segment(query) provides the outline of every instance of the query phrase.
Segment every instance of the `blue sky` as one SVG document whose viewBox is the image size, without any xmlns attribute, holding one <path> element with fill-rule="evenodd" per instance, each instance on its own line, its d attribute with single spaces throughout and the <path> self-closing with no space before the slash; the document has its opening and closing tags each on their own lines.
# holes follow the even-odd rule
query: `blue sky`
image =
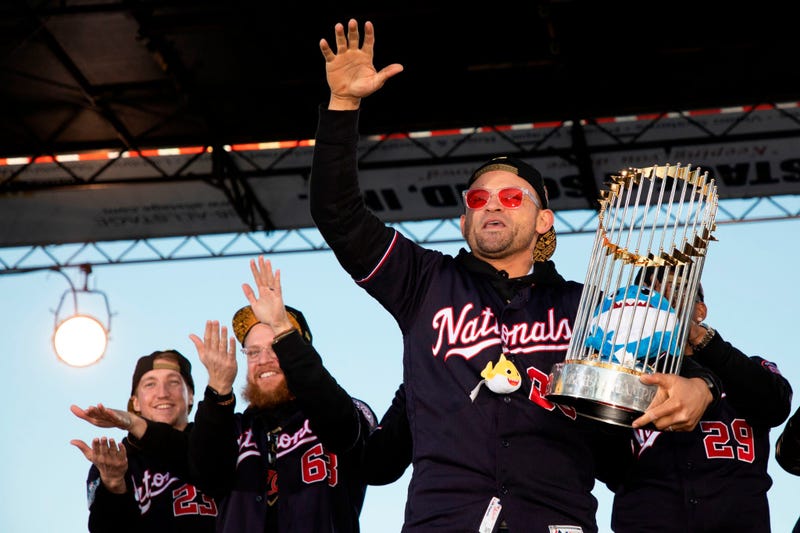
<svg viewBox="0 0 800 533">
<path fill-rule="evenodd" d="M 74 369 L 57 360 L 50 345 L 56 305 L 67 286 L 63 276 L 50 272 L 0 276 L 0 291 L 3 303 L 0 313 L 0 375 L 4 376 L 0 402 L 5 438 L 0 441 L 0 529 L 5 533 L 85 533 L 88 515 L 85 488 L 89 462 L 68 442 L 75 437 L 87 440 L 106 433 L 76 418 L 68 409 L 74 403 L 83 407 L 100 402 L 123 409 L 129 396 L 131 376 L 136 359 L 157 349 L 177 348 L 192 361 L 197 393 L 201 397 L 208 378 L 187 335 L 202 332 L 206 319 L 218 319 L 228 325 L 235 310 L 246 303 L 240 284 L 251 281 L 247 256 L 215 259 L 95 267 L 89 286 L 107 292 L 113 314 L 110 344 L 104 358 L 94 366 Z M 707 322 L 746 353 L 773 360 L 797 390 L 800 385 L 800 358 L 796 355 L 795 310 L 800 294 L 796 280 L 800 218 L 771 222 L 720 224 L 705 263 L 703 282 L 709 311 Z M 351 281 L 329 251 L 268 255 L 281 272 L 286 302 L 304 312 L 312 330 L 316 347 L 334 376 L 353 395 L 367 401 L 380 416 L 388 406 L 401 377 L 401 338 L 398 328 L 387 312 Z M 361 518 L 364 533 L 400 531 L 408 474 L 390 486 L 369 488 Z M 774 532 L 790 531 L 799 512 L 796 499 L 800 478 L 782 472 L 772 457 L 769 469 L 775 483 L 769 494 Z M 583 282 L 594 234 L 561 236 L 554 259 L 562 275 Z M 596 488 L 599 503 L 598 524 L 607 533 L 611 500 L 607 489 Z M 462 243 L 436 246 L 454 254 Z M 772 430 L 773 445 L 783 426 Z M 795 395 L 793 410 L 798 408 L 800 396 Z M 121 439 L 121 430 L 107 433 Z M 241 391 L 242 380 L 237 378 L 236 391 Z"/>
</svg>

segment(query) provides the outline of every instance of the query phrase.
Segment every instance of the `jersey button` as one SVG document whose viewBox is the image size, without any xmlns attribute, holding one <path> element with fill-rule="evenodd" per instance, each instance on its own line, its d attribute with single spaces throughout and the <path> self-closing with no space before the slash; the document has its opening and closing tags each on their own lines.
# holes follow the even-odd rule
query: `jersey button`
<svg viewBox="0 0 800 533">
<path fill-rule="evenodd" d="M 502 495 L 507 495 L 509 491 L 505 485 L 503 485 L 502 487 L 501 485 L 500 491 Z"/>
<path fill-rule="evenodd" d="M 260 496 L 256 496 L 256 501 L 260 503 L 263 499 L 262 496 L 258 495 Z"/>
<path fill-rule="evenodd" d="M 694 505 L 698 504 L 698 500 L 695 498 L 691 498 L 689 501 L 690 504 Z"/>
<path fill-rule="evenodd" d="M 502 447 L 507 448 L 509 447 L 509 441 L 504 439 L 501 442 Z"/>
<path fill-rule="evenodd" d="M 503 396 L 503 401 L 508 404 L 509 403 L 511 402 L 511 398 L 507 395 L 505 396 Z"/>
</svg>

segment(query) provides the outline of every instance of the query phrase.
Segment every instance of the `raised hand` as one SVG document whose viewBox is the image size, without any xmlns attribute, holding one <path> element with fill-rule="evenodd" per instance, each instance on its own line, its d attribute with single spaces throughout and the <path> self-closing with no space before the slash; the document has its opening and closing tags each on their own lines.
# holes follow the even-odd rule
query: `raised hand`
<svg viewBox="0 0 800 533">
<path fill-rule="evenodd" d="M 364 39 L 363 46 L 359 46 L 359 34 L 357 20 L 349 19 L 346 36 L 344 26 L 339 22 L 335 26 L 336 54 L 324 38 L 320 42 L 320 48 L 325 59 L 327 79 L 331 92 L 329 110 L 350 110 L 359 108 L 361 98 L 367 97 L 382 87 L 386 80 L 403 70 L 403 66 L 398 63 L 391 64 L 378 71 L 374 68 L 373 61 L 375 37 L 373 24 L 368 21 L 364 24 Z"/>
<path fill-rule="evenodd" d="M 226 326 L 220 327 L 219 321 L 214 320 L 206 322 L 204 335 L 202 339 L 194 334 L 190 334 L 189 338 L 195 345 L 199 358 L 208 371 L 208 386 L 215 390 L 219 395 L 225 395 L 232 391 L 232 387 L 238 370 L 234 337 L 228 337 L 228 330 Z"/>
<path fill-rule="evenodd" d="M 111 493 L 122 494 L 126 492 L 124 477 L 128 467 L 126 448 L 123 444 L 117 444 L 113 438 L 100 437 L 93 439 L 91 447 L 81 440 L 74 439 L 69 442 L 78 448 L 90 462 L 96 466 L 100 474 L 101 481 Z"/>
<path fill-rule="evenodd" d="M 276 335 L 293 327 L 288 317 L 283 300 L 279 269 L 273 273 L 271 262 L 259 256 L 258 261 L 250 260 L 250 267 L 258 293 L 257 298 L 254 291 L 247 283 L 242 285 L 243 291 L 251 307 L 256 318 L 262 323 L 269 325 Z"/>
</svg>

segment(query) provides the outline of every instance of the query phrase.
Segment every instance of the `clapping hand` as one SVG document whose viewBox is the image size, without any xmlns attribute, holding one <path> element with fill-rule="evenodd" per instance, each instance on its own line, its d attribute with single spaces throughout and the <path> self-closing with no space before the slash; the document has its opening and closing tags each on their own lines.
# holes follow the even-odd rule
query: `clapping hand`
<svg viewBox="0 0 800 533">
<path fill-rule="evenodd" d="M 228 330 L 226 326 L 220 327 L 219 321 L 209 319 L 206 323 L 203 339 L 193 333 L 189 335 L 190 340 L 194 343 L 200 360 L 206 368 L 209 374 L 208 385 L 219 394 L 224 395 L 232 391 L 232 387 L 238 370 L 238 366 L 236 358 L 235 341 L 233 337 L 228 338 Z"/>
<path fill-rule="evenodd" d="M 273 272 L 271 262 L 259 255 L 258 260 L 250 260 L 250 266 L 258 293 L 257 298 L 254 290 L 246 283 L 242 285 L 243 291 L 251 307 L 256 318 L 261 322 L 270 326 L 276 335 L 288 330 L 294 327 L 290 321 L 283 301 L 280 269 Z"/>
</svg>

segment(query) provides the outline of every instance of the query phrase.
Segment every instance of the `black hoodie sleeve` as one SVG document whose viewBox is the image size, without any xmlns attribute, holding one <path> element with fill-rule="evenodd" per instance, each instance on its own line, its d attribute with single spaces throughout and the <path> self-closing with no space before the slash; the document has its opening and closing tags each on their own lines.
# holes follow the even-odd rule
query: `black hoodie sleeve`
<svg viewBox="0 0 800 533">
<path fill-rule="evenodd" d="M 696 361 L 713 372 L 721 380 L 728 402 L 753 425 L 760 425 L 768 427 L 776 427 L 785 421 L 791 412 L 792 389 L 790 383 L 777 370 L 774 364 L 759 357 L 749 357 L 725 340 L 717 331 L 707 345 L 687 359 Z"/>
<path fill-rule="evenodd" d="M 800 476 L 800 409 L 798 409 L 789 419 L 784 428 L 776 443 L 775 457 L 778 463 L 786 472 Z"/>
<path fill-rule="evenodd" d="M 223 496 L 229 493 L 235 482 L 239 432 L 234 411 L 235 401 L 226 405 L 218 404 L 214 393 L 207 386 L 203 400 L 198 405 L 192 430 L 189 434 L 188 458 L 191 478 L 200 489 L 214 497 Z"/>
<path fill-rule="evenodd" d="M 405 393 L 404 385 L 401 384 L 397 390 L 390 406 L 383 416 L 376 429 L 369 435 L 364 451 L 362 463 L 365 478 L 370 485 L 385 485 L 393 482 L 400 478 L 412 461 L 412 440 L 409 422 L 407 417 Z"/>
<path fill-rule="evenodd" d="M 331 111 L 321 106 L 313 156 L 310 183 L 310 211 L 316 226 L 344 269 L 355 279 L 363 279 L 376 267 L 389 246 L 395 231 L 388 227 L 367 208 L 359 188 L 357 166 L 358 122 L 359 111 Z"/>
<path fill-rule="evenodd" d="M 133 492 L 129 485 L 128 475 L 125 476 L 126 492 L 122 494 L 116 494 L 107 490 L 101 481 L 96 467 L 92 464 L 87 480 L 87 485 L 89 497 L 89 508 L 88 531 L 92 533 L 134 533 L 141 524 L 141 516 Z"/>
<path fill-rule="evenodd" d="M 340 453 L 348 452 L 356 446 L 362 444 L 375 426 L 376 417 L 370 408 L 362 402 L 357 403 L 363 408 L 357 407 L 355 401 L 338 383 L 324 366 L 320 357 L 312 345 L 308 343 L 295 331 L 273 345 L 283 371 L 286 377 L 288 386 L 322 443 L 333 452 Z"/>
</svg>

